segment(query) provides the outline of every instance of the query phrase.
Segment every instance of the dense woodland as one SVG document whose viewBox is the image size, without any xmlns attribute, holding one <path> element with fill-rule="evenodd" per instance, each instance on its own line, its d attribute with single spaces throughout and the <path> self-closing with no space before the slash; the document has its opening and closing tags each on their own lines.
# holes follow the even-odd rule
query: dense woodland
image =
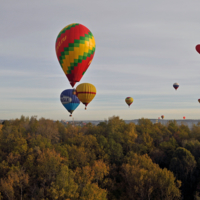
<svg viewBox="0 0 200 200">
<path fill-rule="evenodd" d="M 160 123 L 154 124 L 149 120 L 144 118 L 140 119 L 138 125 L 132 123 L 128 124 L 118 117 L 112 117 L 96 126 L 89 123 L 83 127 L 70 125 L 64 126 L 62 123 L 42 118 L 38 120 L 36 117 L 27 118 L 23 116 L 19 119 L 5 121 L 0 129 L 0 199 L 11 200 L 125 200 L 177 200 L 182 199 L 187 200 L 200 200 L 200 125 L 194 125 L 191 131 L 186 125 L 177 125 L 176 121 L 171 121 L 165 126 Z"/>
</svg>

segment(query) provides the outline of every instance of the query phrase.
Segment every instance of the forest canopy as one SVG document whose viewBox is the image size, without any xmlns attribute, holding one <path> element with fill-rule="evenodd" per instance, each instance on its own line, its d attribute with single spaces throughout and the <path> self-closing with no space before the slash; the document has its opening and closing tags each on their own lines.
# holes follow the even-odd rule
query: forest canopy
<svg viewBox="0 0 200 200">
<path fill-rule="evenodd" d="M 186 124 L 179 125 L 174 121 L 170 121 L 166 126 L 159 123 L 154 124 L 149 120 L 144 118 L 140 119 L 137 125 L 133 123 L 128 124 L 117 116 L 114 116 L 100 123 L 96 126 L 89 123 L 83 126 L 65 125 L 60 122 L 42 118 L 40 119 L 21 116 L 21 119 L 9 120 L 5 121 L 0 127 L 0 199 L 17 200 L 97 200 L 177 200 L 181 199 L 196 200 L 200 199 L 199 195 L 200 189 L 200 124 L 194 125 L 190 130 Z"/>
</svg>

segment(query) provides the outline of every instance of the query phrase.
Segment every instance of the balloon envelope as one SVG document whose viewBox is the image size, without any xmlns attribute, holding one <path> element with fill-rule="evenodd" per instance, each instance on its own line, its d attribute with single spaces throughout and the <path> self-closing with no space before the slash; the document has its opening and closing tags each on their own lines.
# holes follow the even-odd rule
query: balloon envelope
<svg viewBox="0 0 200 200">
<path fill-rule="evenodd" d="M 176 91 L 179 87 L 179 84 L 178 83 L 174 83 L 173 86 L 175 89 Z"/>
<path fill-rule="evenodd" d="M 61 30 L 57 37 L 55 46 L 56 50 L 57 57 L 60 64 L 72 87 L 77 83 L 75 82 L 79 82 L 84 74 L 91 63 L 95 52 L 95 46 L 96 46 L 94 37 L 88 28 L 82 25 L 82 24 L 75 23 L 67 26 Z"/>
<path fill-rule="evenodd" d="M 129 106 L 133 103 L 134 99 L 131 97 L 127 97 L 125 100 L 125 101 Z"/>
<path fill-rule="evenodd" d="M 183 120 L 184 119 L 187 117 L 183 116 Z"/>
<path fill-rule="evenodd" d="M 74 95 L 74 90 L 72 89 L 69 89 L 65 90 L 62 92 L 60 96 L 60 100 L 63 105 L 68 111 L 68 112 L 72 114 L 75 109 L 79 106 L 80 102 L 76 95 Z"/>
<path fill-rule="evenodd" d="M 200 99 L 198 99 L 199 104 L 200 103 Z"/>
<path fill-rule="evenodd" d="M 200 44 L 199 44 L 197 45 L 196 46 L 196 50 L 200 55 Z"/>
<path fill-rule="evenodd" d="M 76 94 L 80 101 L 85 105 L 85 110 L 87 106 L 91 101 L 92 101 L 96 94 L 96 90 L 95 86 L 89 83 L 83 83 L 79 85 L 76 88 Z"/>
<path fill-rule="evenodd" d="M 161 115 L 161 118 L 164 119 L 164 115 Z"/>
</svg>

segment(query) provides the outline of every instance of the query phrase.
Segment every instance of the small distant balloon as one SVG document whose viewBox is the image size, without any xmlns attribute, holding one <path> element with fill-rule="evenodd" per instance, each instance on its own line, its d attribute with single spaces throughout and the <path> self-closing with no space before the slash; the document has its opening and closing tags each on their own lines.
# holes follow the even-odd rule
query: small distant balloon
<svg viewBox="0 0 200 200">
<path fill-rule="evenodd" d="M 199 104 L 200 103 L 200 99 L 198 99 Z"/>
<path fill-rule="evenodd" d="M 96 94 L 96 90 L 95 86 L 89 83 L 83 83 L 79 85 L 76 88 L 76 95 L 79 99 L 85 106 L 85 110 L 86 109 L 88 104 L 92 101 Z"/>
<path fill-rule="evenodd" d="M 129 108 L 130 106 L 133 102 L 135 100 L 131 97 L 127 97 L 125 100 L 125 102 L 128 104 Z"/>
<path fill-rule="evenodd" d="M 160 119 L 160 117 L 157 118 Z"/>
<path fill-rule="evenodd" d="M 76 95 L 74 95 L 74 90 L 72 89 L 68 89 L 66 90 L 65 90 L 61 93 L 60 98 L 60 100 L 63 105 L 68 111 L 70 113 L 70 117 L 71 117 L 74 110 L 79 106 L 80 102 Z"/>
<path fill-rule="evenodd" d="M 164 119 L 164 115 L 161 115 L 161 118 Z"/>
<path fill-rule="evenodd" d="M 183 119 L 186 119 L 185 115 L 184 117 L 183 115 Z"/>
<path fill-rule="evenodd" d="M 174 83 L 173 86 L 175 89 L 176 91 L 179 87 L 179 84 L 178 83 Z"/>
<path fill-rule="evenodd" d="M 200 44 L 199 44 L 197 45 L 196 46 L 196 50 L 200 55 Z"/>
</svg>

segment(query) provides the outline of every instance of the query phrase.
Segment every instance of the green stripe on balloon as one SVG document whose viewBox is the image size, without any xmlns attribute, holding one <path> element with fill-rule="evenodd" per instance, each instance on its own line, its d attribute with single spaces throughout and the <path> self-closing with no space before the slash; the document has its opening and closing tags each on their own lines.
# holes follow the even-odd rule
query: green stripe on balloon
<svg viewBox="0 0 200 200">
<path fill-rule="evenodd" d="M 88 53 L 84 53 L 85 55 L 86 56 L 79 56 L 79 58 L 74 60 L 77 60 L 73 63 L 70 63 L 70 67 L 68 67 L 67 74 L 71 74 L 71 72 L 74 68 L 76 66 L 80 63 L 83 61 L 81 60 L 86 60 L 88 56 L 89 58 L 95 51 L 95 46 L 91 51 L 90 49 Z M 82 59 L 80 59 L 80 57 L 84 58 Z M 85 73 L 84 71 L 83 74 Z M 78 63 L 77 61 L 78 59 Z"/>
<path fill-rule="evenodd" d="M 87 69 L 81 74 L 84 75 L 87 70 Z"/>
<path fill-rule="evenodd" d="M 65 55 L 69 55 L 69 51 L 74 51 L 74 47 L 79 47 L 81 43 L 82 44 L 85 44 L 85 41 L 89 41 L 89 37 L 91 40 L 93 37 L 92 33 L 90 31 L 87 35 L 86 33 L 84 37 L 81 36 L 79 40 L 76 39 L 75 38 L 74 43 L 69 43 L 69 45 L 68 45 L 69 47 L 65 47 L 63 52 L 61 52 L 61 57 L 60 55 L 59 60 L 60 64 L 62 64 L 64 59 L 65 59 Z M 87 58 L 85 57 L 84 57 L 85 59 L 84 60 Z"/>
</svg>

